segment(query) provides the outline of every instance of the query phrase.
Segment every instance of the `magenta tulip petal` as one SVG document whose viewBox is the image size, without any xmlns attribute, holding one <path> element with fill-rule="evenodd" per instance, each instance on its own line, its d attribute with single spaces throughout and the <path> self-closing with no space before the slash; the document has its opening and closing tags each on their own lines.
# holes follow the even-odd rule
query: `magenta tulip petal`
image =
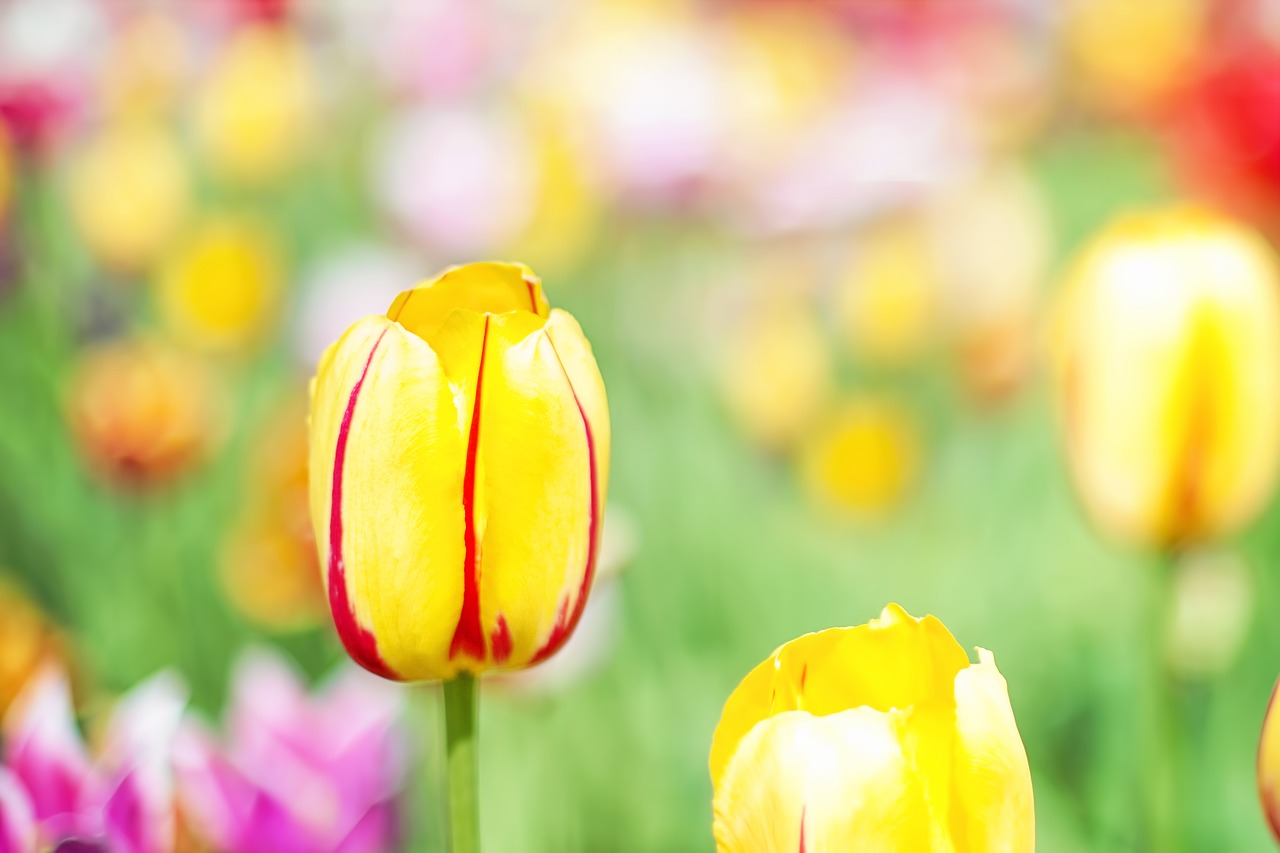
<svg viewBox="0 0 1280 853">
<path fill-rule="evenodd" d="M 7 764 L 21 781 L 31 799 L 37 821 L 42 823 L 56 816 L 74 814 L 94 787 L 93 773 L 73 717 L 69 687 L 63 672 L 50 667 L 34 675 L 11 707 L 4 721 Z"/>
<path fill-rule="evenodd" d="M 394 801 L 386 801 L 370 808 L 336 849 L 333 853 L 383 853 L 400 849 L 399 824 L 397 809 Z"/>
<path fill-rule="evenodd" d="M 0 853 L 34 853 L 36 846 L 35 818 L 33 808 L 28 795 L 18 779 L 4 768 L 0 768 Z"/>
</svg>

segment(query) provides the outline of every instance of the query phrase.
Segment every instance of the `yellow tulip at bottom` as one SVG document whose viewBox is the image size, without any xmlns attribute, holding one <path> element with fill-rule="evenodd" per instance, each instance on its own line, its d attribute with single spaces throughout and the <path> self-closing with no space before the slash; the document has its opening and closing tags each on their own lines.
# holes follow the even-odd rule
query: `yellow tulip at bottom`
<svg viewBox="0 0 1280 853">
<path fill-rule="evenodd" d="M 918 620 L 891 603 L 879 618 L 859 627 L 827 629 L 789 641 L 747 675 L 728 700 L 713 739 L 709 763 L 714 789 L 714 834 L 722 853 L 911 851 L 915 853 L 1021 853 L 1034 850 L 1034 811 L 1030 771 L 1002 678 L 989 651 L 978 649 L 979 663 L 973 664 L 942 623 L 930 615 Z"/>
<path fill-rule="evenodd" d="M 310 432 L 311 510 L 333 619 L 349 655 L 368 670 L 395 680 L 449 679 L 462 672 L 523 668 L 549 657 L 568 639 L 583 611 L 594 575 L 607 488 L 610 428 L 604 387 L 589 344 L 571 315 L 548 307 L 538 278 L 527 268 L 516 264 L 482 263 L 458 267 L 397 297 L 386 316 L 369 316 L 355 323 L 321 358 L 313 389 Z"/>
</svg>

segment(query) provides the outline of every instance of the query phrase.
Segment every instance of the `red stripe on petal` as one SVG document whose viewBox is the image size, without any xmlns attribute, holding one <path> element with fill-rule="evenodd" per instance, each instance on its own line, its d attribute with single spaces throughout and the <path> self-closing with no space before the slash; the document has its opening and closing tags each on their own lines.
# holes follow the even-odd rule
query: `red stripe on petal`
<svg viewBox="0 0 1280 853">
<path fill-rule="evenodd" d="M 806 809 L 802 808 L 800 831 L 798 849 L 798 853 L 806 853 L 805 828 L 804 822 Z"/>
<path fill-rule="evenodd" d="M 475 525 L 475 485 L 481 410 L 483 376 L 490 316 L 486 314 L 468 443 L 463 486 L 463 497 L 465 524 L 464 537 L 464 589 L 463 602 L 458 624 L 451 642 L 449 655 L 451 660 L 461 652 L 478 661 L 483 661 L 486 656 L 485 637 L 481 623 L 479 582 L 480 544 Z"/>
<path fill-rule="evenodd" d="M 508 624 L 503 614 L 498 614 L 495 630 L 490 639 L 493 661 L 498 664 L 503 664 L 510 658 L 513 648 L 513 641 Z"/>
<path fill-rule="evenodd" d="M 589 463 L 590 493 L 590 512 L 588 532 L 588 552 L 582 580 L 571 614 L 567 597 L 561 600 L 557 614 L 557 619 L 547 640 L 530 661 L 531 665 L 542 662 L 556 652 L 573 632 L 584 610 L 595 572 L 600 534 L 600 500 L 597 471 L 597 459 L 594 436 L 589 420 L 579 400 L 566 371 L 564 372 L 582 421 Z M 555 352 L 554 344 L 548 335 L 547 339 Z M 563 363 L 556 351 L 557 357 L 564 371 Z"/>
<path fill-rule="evenodd" d="M 378 651 L 375 635 L 359 624 L 350 601 L 345 578 L 345 562 L 343 547 L 342 492 L 346 450 L 354 411 L 373 359 L 386 333 L 385 329 L 371 349 L 360 377 L 351 391 L 337 437 L 334 458 L 329 537 L 328 586 L 329 601 L 336 629 L 345 648 L 354 661 L 371 672 L 388 679 L 398 679 L 397 675 L 385 662 Z"/>
</svg>

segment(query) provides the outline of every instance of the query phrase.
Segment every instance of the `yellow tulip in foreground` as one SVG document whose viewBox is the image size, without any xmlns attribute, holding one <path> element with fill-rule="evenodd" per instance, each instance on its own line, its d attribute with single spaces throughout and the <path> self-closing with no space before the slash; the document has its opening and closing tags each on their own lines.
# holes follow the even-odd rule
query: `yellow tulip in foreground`
<svg viewBox="0 0 1280 853">
<path fill-rule="evenodd" d="M 1104 231 L 1086 250 L 1067 289 L 1056 338 L 1063 416 L 1073 474 L 1088 510 L 1104 528 L 1125 539 L 1166 547 L 1222 534 L 1248 520 L 1270 495 L 1280 457 L 1280 279 L 1273 254 L 1259 236 L 1213 214 L 1189 208 L 1127 216 Z"/>
<path fill-rule="evenodd" d="M 970 664 L 964 651 L 936 617 L 917 619 L 891 603 L 878 618 L 863 626 L 824 630 L 789 641 L 747 675 L 728 700 L 713 739 L 709 764 L 714 788 L 714 830 L 718 849 L 727 853 L 885 851 L 924 853 L 1021 853 L 1034 850 L 1033 792 L 1026 756 L 1009 703 L 1006 686 L 990 652 L 979 648 L 979 664 Z"/>
<path fill-rule="evenodd" d="M 604 388 L 589 344 L 571 315 L 548 307 L 538 278 L 520 264 L 480 263 L 455 268 L 397 297 L 388 312 L 358 321 L 320 358 L 311 409 L 311 509 L 334 622 L 347 650 L 358 663 L 381 676 L 402 680 L 450 679 L 459 674 L 529 666 L 549 657 L 567 640 L 581 615 L 592 583 L 606 494 L 611 431 Z"/>
</svg>

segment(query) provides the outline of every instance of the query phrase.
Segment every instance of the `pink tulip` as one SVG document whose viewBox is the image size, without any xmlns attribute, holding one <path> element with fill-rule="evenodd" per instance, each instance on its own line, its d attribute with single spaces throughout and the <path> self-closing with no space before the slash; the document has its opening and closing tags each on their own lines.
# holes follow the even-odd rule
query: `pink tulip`
<svg viewBox="0 0 1280 853">
<path fill-rule="evenodd" d="M 0 846 L 0 853 L 33 849 L 22 845 L 29 837 L 24 814 L 34 821 L 34 834 L 40 845 L 60 849 L 108 850 L 112 853 L 168 853 L 174 845 L 174 822 L 168 764 L 169 745 L 186 701 L 183 688 L 170 676 L 162 674 L 145 682 L 121 700 L 107 726 L 104 750 L 96 761 L 90 758 L 75 723 L 65 673 L 49 668 L 37 673 L 18 696 L 4 721 L 6 774 L 0 778 Z"/>
<path fill-rule="evenodd" d="M 183 727 L 175 754 L 181 801 L 194 826 L 213 847 L 225 853 L 378 853 L 396 848 L 400 839 L 397 797 L 403 779 L 405 748 L 395 723 L 401 708 L 401 695 L 388 684 L 346 665 L 317 692 L 309 695 L 299 675 L 277 655 L 258 650 L 245 657 L 236 668 L 231 698 L 225 717 L 226 738 L 222 743 L 204 726 L 192 720 Z"/>
</svg>

